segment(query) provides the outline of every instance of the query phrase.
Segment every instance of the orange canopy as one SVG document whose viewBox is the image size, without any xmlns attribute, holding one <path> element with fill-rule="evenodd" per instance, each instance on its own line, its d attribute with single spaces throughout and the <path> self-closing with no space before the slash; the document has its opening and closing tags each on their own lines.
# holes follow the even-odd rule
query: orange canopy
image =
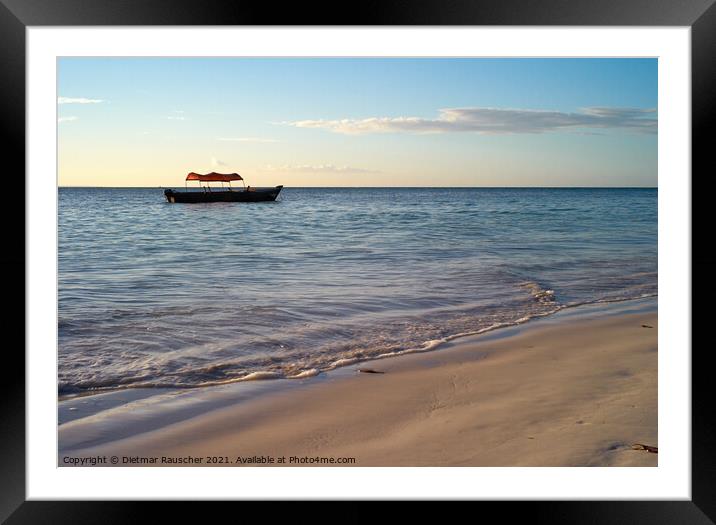
<svg viewBox="0 0 716 525">
<path fill-rule="evenodd" d="M 209 173 L 204 175 L 192 172 L 187 175 L 186 180 L 188 181 L 192 180 L 208 182 L 227 182 L 239 180 L 243 180 L 241 176 L 236 173 L 226 174 L 222 174 L 214 172 Z"/>
</svg>

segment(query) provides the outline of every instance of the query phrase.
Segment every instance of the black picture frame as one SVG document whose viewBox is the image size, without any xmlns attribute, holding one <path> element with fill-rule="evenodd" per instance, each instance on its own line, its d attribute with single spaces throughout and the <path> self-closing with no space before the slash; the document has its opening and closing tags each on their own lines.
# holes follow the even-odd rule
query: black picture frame
<svg viewBox="0 0 716 525">
<path fill-rule="evenodd" d="M 25 173 L 25 31 L 27 26 L 152 25 L 462 25 L 683 26 L 691 27 L 692 77 L 692 279 L 700 285 L 692 288 L 692 333 L 702 333 L 712 313 L 705 298 L 716 297 L 713 275 L 716 261 L 705 242 L 698 246 L 696 239 L 709 239 L 712 221 L 706 207 L 714 186 L 708 129 L 713 126 L 716 107 L 716 0 L 601 0 L 544 0 L 538 3 L 521 0 L 424 0 L 409 2 L 398 0 L 367 0 L 350 5 L 339 2 L 328 4 L 287 3 L 279 8 L 272 3 L 256 1 L 176 0 L 0 0 L 0 74 L 3 146 L 6 160 L 12 159 L 12 173 Z M 498 513 L 503 522 L 519 519 L 548 523 L 714 523 L 716 519 L 716 432 L 708 358 L 712 345 L 692 346 L 692 499 L 688 501 L 483 502 L 478 512 Z M 2 405 L 0 504 L 0 519 L 9 523 L 105 523 L 124 522 L 150 516 L 145 509 L 151 503 L 25 501 L 25 362 L 19 344 L 6 346 L 5 355 L 7 371 L 3 376 L 6 391 L 0 398 Z M 16 226 L 24 219 L 25 189 L 13 180 L 11 197 L 1 206 L 5 240 L 0 261 L 8 282 L 10 302 L 2 319 L 7 333 L 19 333 L 25 319 L 25 283 L 16 277 L 25 274 L 25 232 Z M 163 521 L 171 519 L 168 513 L 179 512 L 186 519 L 198 510 L 188 510 L 184 504 L 162 505 Z M 199 510 L 202 522 L 211 519 L 217 508 Z M 704 298 L 702 307 L 697 307 L 696 297 Z M 24 328 L 19 338 L 25 346 Z M 689 348 L 668 350 L 686 352 Z"/>
</svg>

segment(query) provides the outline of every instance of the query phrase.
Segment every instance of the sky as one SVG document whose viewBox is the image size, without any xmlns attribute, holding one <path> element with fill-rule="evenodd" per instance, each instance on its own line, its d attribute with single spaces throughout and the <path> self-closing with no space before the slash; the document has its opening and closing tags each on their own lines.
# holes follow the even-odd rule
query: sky
<svg viewBox="0 0 716 525">
<path fill-rule="evenodd" d="M 602 186 L 657 186 L 657 59 L 619 59 L 361 58 L 92 58 L 68 57 L 58 61 L 58 177 L 60 186 L 112 186 L 183 187 L 187 172 L 239 173 L 252 186 L 472 186 Z"/>
</svg>

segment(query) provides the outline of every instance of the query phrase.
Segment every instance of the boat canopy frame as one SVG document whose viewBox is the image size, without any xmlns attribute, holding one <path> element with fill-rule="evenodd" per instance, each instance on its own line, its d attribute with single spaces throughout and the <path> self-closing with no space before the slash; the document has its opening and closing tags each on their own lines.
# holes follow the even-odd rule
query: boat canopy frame
<svg viewBox="0 0 716 525">
<path fill-rule="evenodd" d="M 207 188 L 211 191 L 210 182 L 222 182 L 222 188 L 224 188 L 223 184 L 228 183 L 230 192 L 234 189 L 231 186 L 231 181 L 241 180 L 245 190 L 246 188 L 245 183 L 242 177 L 237 173 L 224 174 L 213 172 L 204 175 L 193 172 L 190 172 L 185 179 L 185 189 L 188 189 L 187 182 L 190 181 L 196 181 L 199 183 L 200 187 Z M 202 181 L 207 183 L 206 187 L 201 186 Z"/>
</svg>

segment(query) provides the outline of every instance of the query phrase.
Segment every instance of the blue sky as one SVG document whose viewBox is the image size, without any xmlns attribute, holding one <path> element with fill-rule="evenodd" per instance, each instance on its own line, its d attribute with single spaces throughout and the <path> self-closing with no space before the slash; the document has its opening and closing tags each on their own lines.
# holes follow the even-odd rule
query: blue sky
<svg viewBox="0 0 716 525">
<path fill-rule="evenodd" d="M 188 171 L 240 172 L 252 185 L 338 186 L 657 186 L 657 59 L 533 59 L 279 58 L 62 58 L 58 68 L 58 109 L 60 184 L 91 186 L 181 186 Z"/>
</svg>

